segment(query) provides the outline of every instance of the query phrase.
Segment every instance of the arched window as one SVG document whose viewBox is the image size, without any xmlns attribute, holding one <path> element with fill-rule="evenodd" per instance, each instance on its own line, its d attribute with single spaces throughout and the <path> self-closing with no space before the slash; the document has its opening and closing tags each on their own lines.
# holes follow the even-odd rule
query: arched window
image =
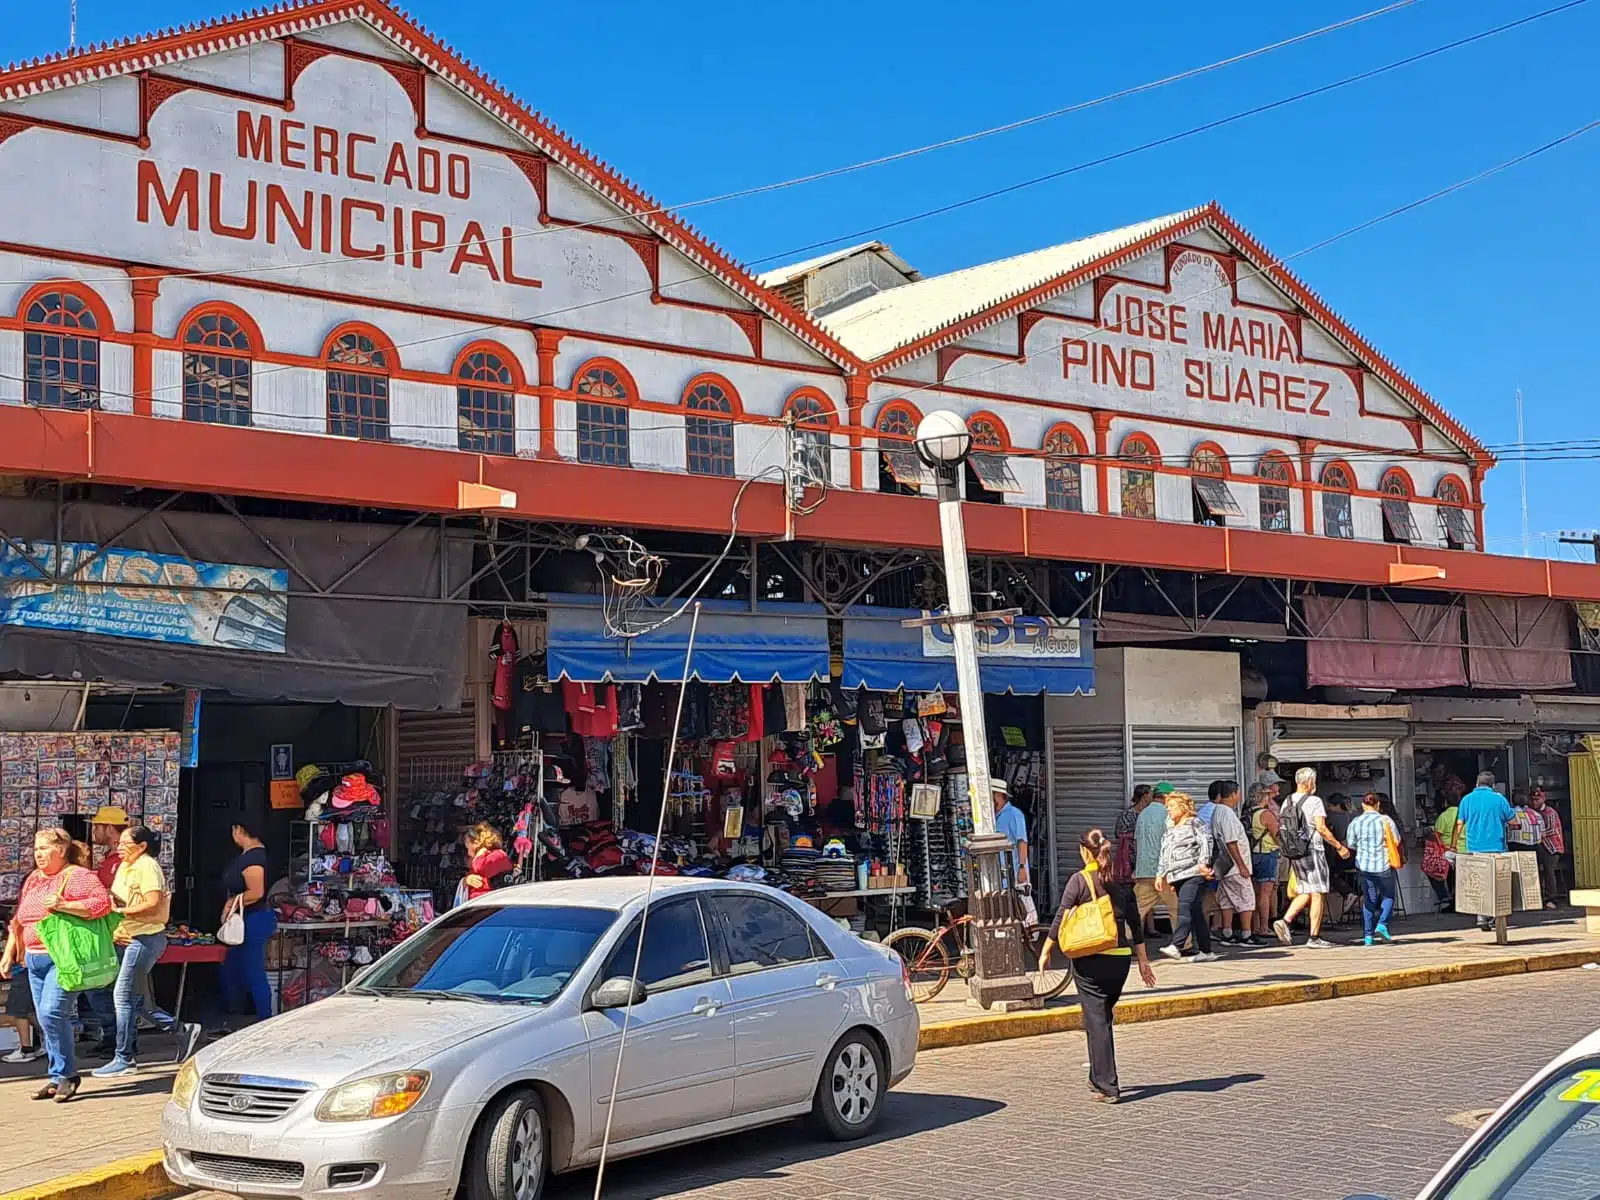
<svg viewBox="0 0 1600 1200">
<path fill-rule="evenodd" d="M 600 465 L 631 466 L 628 402 L 636 398 L 632 393 L 631 380 L 614 364 L 596 361 L 580 370 L 573 389 L 577 399 L 577 454 L 579 462 Z"/>
<path fill-rule="evenodd" d="M 1070 426 L 1057 426 L 1046 435 L 1042 448 L 1046 457 L 1045 468 L 1045 499 L 1047 508 L 1059 511 L 1084 512 L 1082 484 L 1082 457 L 1085 453 L 1084 443 Z"/>
<path fill-rule="evenodd" d="M 486 347 L 468 351 L 459 362 L 456 373 L 458 379 L 457 392 L 458 443 L 460 450 L 476 453 L 515 456 L 515 376 L 502 351 Z"/>
<path fill-rule="evenodd" d="M 1476 539 L 1472 521 L 1466 509 L 1467 493 L 1460 480 L 1452 475 L 1445 475 L 1440 480 L 1435 491 L 1436 498 L 1441 502 L 1438 508 L 1440 530 L 1447 546 L 1453 549 L 1470 550 L 1476 548 Z"/>
<path fill-rule="evenodd" d="M 72 292 L 51 291 L 34 298 L 24 313 L 25 402 L 31 405 L 61 409 L 86 409 L 98 407 L 100 398 L 100 364 L 99 323 L 94 312 L 84 298 Z"/>
<path fill-rule="evenodd" d="M 1322 495 L 1323 531 L 1325 536 L 1352 540 L 1355 536 L 1352 510 L 1353 474 L 1345 463 L 1329 463 L 1323 470 L 1321 479 Z"/>
<path fill-rule="evenodd" d="M 806 473 L 810 479 L 819 483 L 830 483 L 832 450 L 831 429 L 831 410 L 823 397 L 813 392 L 801 390 L 790 397 L 785 408 L 786 415 L 792 418 L 795 428 L 795 442 Z"/>
<path fill-rule="evenodd" d="M 389 372 L 393 365 L 391 352 L 382 346 L 371 332 L 354 329 L 336 334 L 325 353 L 329 366 L 326 375 L 327 426 L 328 433 L 337 436 L 384 441 L 389 439 Z"/>
<path fill-rule="evenodd" d="M 1004 504 L 1006 494 L 1021 490 L 1007 464 L 1008 439 L 997 419 L 978 413 L 967 421 L 972 438 L 972 450 L 965 464 L 966 499 L 970 502 Z"/>
<path fill-rule="evenodd" d="M 733 422 L 725 417 L 691 416 L 685 417 L 687 458 L 687 469 L 691 474 L 730 477 L 735 474 Z M 733 402 L 722 384 L 712 380 L 703 380 L 693 385 L 685 395 L 685 408 L 692 413 L 705 412 L 731 415 L 734 410 Z"/>
<path fill-rule="evenodd" d="M 1121 515 L 1146 519 L 1156 519 L 1155 477 L 1154 469 L 1158 462 L 1158 452 L 1153 441 L 1146 435 L 1135 433 L 1124 438 L 1119 456 L 1125 465 L 1121 466 Z"/>
<path fill-rule="evenodd" d="M 202 313 L 190 321 L 183 332 L 183 399 L 185 420 L 239 426 L 251 425 L 252 371 L 250 336 L 234 317 L 222 312 Z"/>
<path fill-rule="evenodd" d="M 878 416 L 875 427 L 880 436 L 878 441 L 879 461 L 879 491 L 890 494 L 920 495 L 922 483 L 929 481 L 929 473 L 914 449 L 914 438 L 919 416 L 913 408 L 903 403 L 895 403 L 886 407 Z"/>
<path fill-rule="evenodd" d="M 1282 453 L 1270 452 L 1259 461 L 1258 474 L 1261 481 L 1258 487 L 1261 529 L 1270 532 L 1290 532 L 1292 528 L 1291 497 L 1294 476 L 1290 461 Z"/>
<path fill-rule="evenodd" d="M 1191 455 L 1190 466 L 1193 497 L 1193 518 L 1195 523 L 1223 527 L 1227 516 L 1244 516 L 1243 511 L 1225 481 L 1230 468 L 1225 453 L 1214 443 L 1206 442 L 1197 446 Z"/>
<path fill-rule="evenodd" d="M 1411 502 L 1414 497 L 1414 489 L 1408 476 L 1396 467 L 1384 473 L 1380 484 L 1385 540 L 1392 543 L 1408 544 L 1421 540 L 1412 515 Z"/>
</svg>

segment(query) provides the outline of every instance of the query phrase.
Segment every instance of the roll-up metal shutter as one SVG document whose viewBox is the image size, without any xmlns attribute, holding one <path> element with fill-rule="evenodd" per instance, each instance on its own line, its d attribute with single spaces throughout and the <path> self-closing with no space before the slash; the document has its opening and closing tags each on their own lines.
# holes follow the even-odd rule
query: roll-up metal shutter
<svg viewBox="0 0 1600 1200">
<path fill-rule="evenodd" d="M 1240 780 L 1239 761 L 1239 731 L 1235 728 L 1135 727 L 1131 729 L 1131 765 L 1134 784 L 1166 780 L 1203 802 L 1212 781 L 1226 779 Z"/>
<path fill-rule="evenodd" d="M 400 712 L 396 714 L 396 759 L 399 772 L 397 783 L 401 793 L 406 795 L 413 786 L 436 782 L 448 782 L 451 777 L 459 777 L 462 770 L 476 759 L 476 718 L 470 687 L 460 710 L 453 712 Z"/>
<path fill-rule="evenodd" d="M 1494 721 L 1484 722 L 1417 723 L 1412 726 L 1412 734 L 1415 746 L 1419 749 L 1482 749 L 1505 746 L 1526 736 L 1528 727 L 1515 723 Z"/>
<path fill-rule="evenodd" d="M 1129 792 L 1126 780 L 1124 728 L 1120 725 L 1104 727 L 1053 727 L 1048 730 L 1049 745 L 1052 854 L 1052 890 L 1057 896 L 1066 879 L 1083 866 L 1077 850 L 1079 837 L 1090 828 L 1101 827 L 1109 834 Z"/>
<path fill-rule="evenodd" d="M 1270 752 L 1279 763 L 1298 766 L 1334 762 L 1360 762 L 1387 759 L 1393 747 L 1391 739 L 1353 737 L 1344 739 L 1281 739 L 1273 743 Z"/>
</svg>

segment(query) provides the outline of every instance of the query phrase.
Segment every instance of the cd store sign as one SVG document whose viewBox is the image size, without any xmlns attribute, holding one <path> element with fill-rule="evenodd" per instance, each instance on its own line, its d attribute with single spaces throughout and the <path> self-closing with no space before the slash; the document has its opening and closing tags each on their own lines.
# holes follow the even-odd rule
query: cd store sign
<svg viewBox="0 0 1600 1200">
<path fill-rule="evenodd" d="M 1030 616 L 1018 616 L 1008 620 L 980 621 L 974 624 L 979 658 L 1039 660 L 1081 660 L 1083 653 L 1080 621 Z M 954 657 L 954 640 L 949 624 L 941 622 L 922 625 L 924 658 Z"/>
</svg>

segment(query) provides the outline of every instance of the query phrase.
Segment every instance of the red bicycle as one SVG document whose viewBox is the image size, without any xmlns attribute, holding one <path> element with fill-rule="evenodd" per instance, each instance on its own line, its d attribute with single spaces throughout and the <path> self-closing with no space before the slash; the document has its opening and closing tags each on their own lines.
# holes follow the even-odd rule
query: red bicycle
<svg viewBox="0 0 1600 1200">
<path fill-rule="evenodd" d="M 941 992 L 953 974 L 968 980 L 976 970 L 969 929 L 973 917 L 949 907 L 938 910 L 942 923 L 938 929 L 905 927 L 890 934 L 882 943 L 896 951 L 905 967 L 913 1001 L 920 1004 L 932 1000 Z M 1049 926 L 1035 925 L 1027 928 L 1029 976 L 1035 999 L 1048 1000 L 1062 993 L 1072 981 L 1069 961 L 1057 948 L 1052 951 L 1049 963 L 1040 963 L 1039 956 L 1051 934 Z"/>
</svg>

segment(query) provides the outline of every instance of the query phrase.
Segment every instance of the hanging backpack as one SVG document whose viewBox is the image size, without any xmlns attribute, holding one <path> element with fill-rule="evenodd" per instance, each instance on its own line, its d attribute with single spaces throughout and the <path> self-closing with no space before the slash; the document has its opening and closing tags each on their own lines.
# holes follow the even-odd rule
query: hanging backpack
<svg viewBox="0 0 1600 1200">
<path fill-rule="evenodd" d="M 1299 796 L 1293 796 L 1281 806 L 1279 817 L 1279 831 L 1277 836 L 1282 857 L 1292 862 L 1303 860 L 1310 857 L 1312 850 L 1310 827 L 1304 815 Z"/>
<path fill-rule="evenodd" d="M 1229 844 L 1218 830 L 1217 814 L 1224 806 L 1213 802 L 1210 816 L 1209 829 L 1213 844 L 1212 856 L 1210 864 L 1216 879 L 1220 879 L 1233 872 L 1237 868 L 1229 848 Z"/>
</svg>

